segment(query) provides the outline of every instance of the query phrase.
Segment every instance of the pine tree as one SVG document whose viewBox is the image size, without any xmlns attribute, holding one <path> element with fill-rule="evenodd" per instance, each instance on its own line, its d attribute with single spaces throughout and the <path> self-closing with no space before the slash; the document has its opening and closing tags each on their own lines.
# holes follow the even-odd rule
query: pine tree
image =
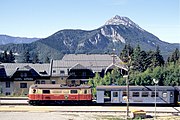
<svg viewBox="0 0 180 120">
<path fill-rule="evenodd" d="M 6 49 L 3 53 L 2 62 L 7 63 L 8 63 L 8 55 Z"/>
<path fill-rule="evenodd" d="M 46 57 L 45 63 L 50 63 L 50 58 L 48 57 Z"/>
<path fill-rule="evenodd" d="M 35 53 L 33 59 L 33 63 L 38 63 L 39 61 L 38 55 L 39 54 Z"/>
<path fill-rule="evenodd" d="M 14 57 L 13 53 L 11 49 L 8 56 L 8 62 L 10 63 L 14 63 L 15 61 L 15 55 Z"/>
<path fill-rule="evenodd" d="M 133 52 L 132 59 L 132 66 L 133 66 L 132 70 L 136 71 L 140 71 L 140 72 L 144 71 L 144 69 L 143 60 L 144 60 L 146 56 L 143 55 L 147 54 L 143 51 L 141 51 L 141 49 L 139 45 L 138 45 Z"/>
<path fill-rule="evenodd" d="M 178 48 L 177 47 L 170 57 L 169 56 L 167 61 L 170 62 L 174 62 L 174 65 L 176 63 L 180 63 L 180 53 Z"/>
<path fill-rule="evenodd" d="M 162 56 L 161 54 L 160 56 L 160 50 L 158 45 L 156 49 L 156 50 L 153 55 L 152 60 L 152 65 L 154 68 L 158 66 L 163 66 L 164 64 L 164 60 Z"/>
<path fill-rule="evenodd" d="M 23 62 L 28 63 L 32 62 L 30 60 L 30 55 L 29 51 L 26 51 L 24 54 L 24 61 Z"/>
<path fill-rule="evenodd" d="M 130 44 L 126 45 L 125 45 L 121 53 L 120 52 L 120 57 L 123 62 L 127 63 L 129 61 L 129 57 L 132 55 L 133 51 L 133 49 Z"/>
</svg>

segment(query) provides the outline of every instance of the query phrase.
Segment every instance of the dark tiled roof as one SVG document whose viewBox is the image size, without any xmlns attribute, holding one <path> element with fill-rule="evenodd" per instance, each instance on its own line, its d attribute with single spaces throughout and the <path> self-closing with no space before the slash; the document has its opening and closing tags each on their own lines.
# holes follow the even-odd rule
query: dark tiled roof
<svg viewBox="0 0 180 120">
<path fill-rule="evenodd" d="M 90 69 L 94 72 L 101 72 L 103 68 L 105 70 L 107 67 L 113 63 L 112 56 L 107 54 L 69 54 L 65 55 L 62 59 L 63 60 L 54 60 L 53 63 L 53 68 L 64 68 L 69 69 L 73 67 L 71 66 L 77 66 L 75 65 L 79 64 L 83 66 L 88 69 Z M 116 56 L 115 59 L 115 63 L 116 67 L 117 67 L 127 70 L 126 66 L 122 64 L 122 62 L 118 56 Z"/>
<path fill-rule="evenodd" d="M 39 64 L 25 63 L 4 63 L 0 64 L 3 65 L 5 69 L 7 76 L 11 76 L 18 70 L 27 70 L 32 68 L 33 69 L 38 73 L 40 72 L 44 72 L 45 70 L 49 75 L 50 65 L 51 64 Z"/>
</svg>

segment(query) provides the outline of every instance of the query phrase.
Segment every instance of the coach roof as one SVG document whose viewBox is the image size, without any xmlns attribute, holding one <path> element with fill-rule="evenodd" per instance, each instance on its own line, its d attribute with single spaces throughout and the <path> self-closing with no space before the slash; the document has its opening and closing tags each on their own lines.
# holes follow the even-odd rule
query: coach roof
<svg viewBox="0 0 180 120">
<path fill-rule="evenodd" d="M 127 87 L 125 86 L 119 86 L 113 85 L 111 86 L 98 86 L 96 87 L 97 91 L 126 91 L 127 89 Z M 129 86 L 129 90 L 132 91 L 154 91 L 155 90 L 155 86 Z M 174 91 L 175 90 L 174 87 L 170 86 L 156 86 L 156 90 L 159 91 Z"/>
</svg>

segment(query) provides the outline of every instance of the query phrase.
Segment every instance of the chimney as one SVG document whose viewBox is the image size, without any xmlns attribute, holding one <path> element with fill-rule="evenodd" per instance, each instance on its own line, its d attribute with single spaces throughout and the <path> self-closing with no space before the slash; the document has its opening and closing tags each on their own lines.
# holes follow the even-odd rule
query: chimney
<svg viewBox="0 0 180 120">
<path fill-rule="evenodd" d="M 53 59 L 51 59 L 50 62 L 50 66 L 49 73 L 51 77 L 52 75 L 52 71 L 53 63 Z"/>
</svg>

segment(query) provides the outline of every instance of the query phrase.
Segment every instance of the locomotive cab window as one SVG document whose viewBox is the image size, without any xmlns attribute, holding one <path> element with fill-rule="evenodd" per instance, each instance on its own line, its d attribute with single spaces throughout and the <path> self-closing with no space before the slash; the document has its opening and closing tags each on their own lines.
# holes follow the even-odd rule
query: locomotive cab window
<svg viewBox="0 0 180 120">
<path fill-rule="evenodd" d="M 71 90 L 71 94 L 77 94 L 77 90 Z"/>
<path fill-rule="evenodd" d="M 84 94 L 87 94 L 87 90 L 84 90 Z"/>
<path fill-rule="evenodd" d="M 133 92 L 132 95 L 132 97 L 139 97 L 139 92 Z"/>
<path fill-rule="evenodd" d="M 50 90 L 43 90 L 43 92 L 42 90 L 43 94 L 50 94 Z"/>
</svg>

